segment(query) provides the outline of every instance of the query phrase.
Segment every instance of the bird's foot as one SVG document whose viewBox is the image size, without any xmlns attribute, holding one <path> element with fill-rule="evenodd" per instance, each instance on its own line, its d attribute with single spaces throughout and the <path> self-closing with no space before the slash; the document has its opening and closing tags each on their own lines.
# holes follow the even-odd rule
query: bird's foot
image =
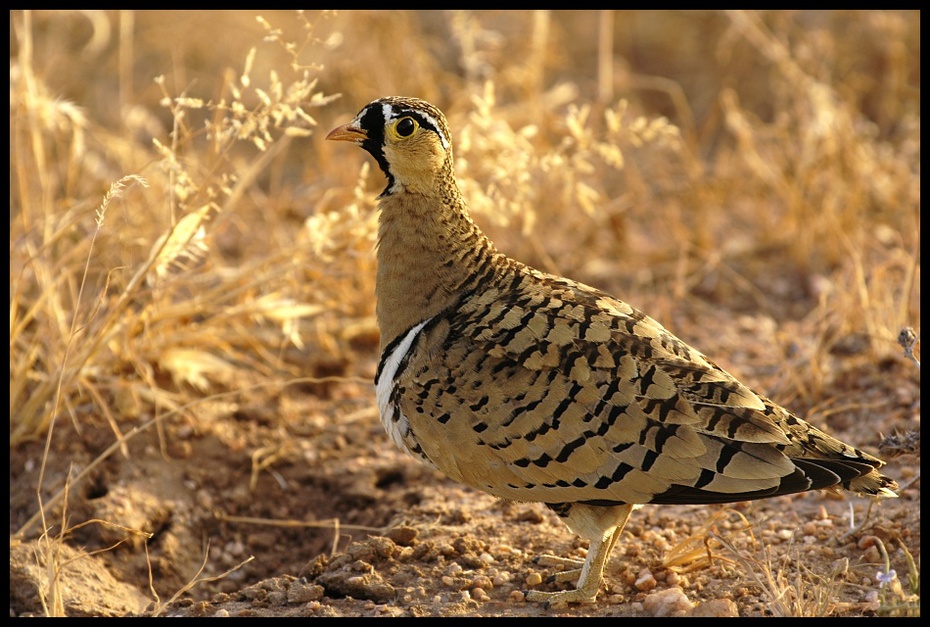
<svg viewBox="0 0 930 627">
<path fill-rule="evenodd" d="M 584 603 L 589 604 L 595 602 L 600 581 L 584 584 L 580 581 L 583 571 L 584 561 L 545 554 L 537 557 L 533 560 L 535 564 L 548 567 L 567 567 L 569 569 L 554 573 L 545 579 L 546 583 L 578 582 L 578 587 L 573 590 L 550 592 L 531 590 L 526 592 L 526 601 L 543 603 L 548 607 L 556 607 L 563 606 L 569 603 Z"/>
<path fill-rule="evenodd" d="M 585 561 L 545 554 L 536 557 L 533 561 L 538 565 L 548 567 L 568 567 L 569 569 L 550 575 L 546 580 L 547 583 L 561 582 L 578 582 Z"/>
</svg>

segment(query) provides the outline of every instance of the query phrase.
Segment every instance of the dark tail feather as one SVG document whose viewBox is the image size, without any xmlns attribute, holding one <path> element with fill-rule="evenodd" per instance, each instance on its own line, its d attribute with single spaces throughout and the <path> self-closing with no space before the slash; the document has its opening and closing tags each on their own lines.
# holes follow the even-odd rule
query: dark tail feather
<svg viewBox="0 0 930 627">
<path fill-rule="evenodd" d="M 893 490 L 898 486 L 894 481 L 879 474 L 871 464 L 865 462 L 840 459 L 802 459 L 796 458 L 792 460 L 796 467 L 794 472 L 782 478 L 779 485 L 769 489 L 736 493 L 712 492 L 688 486 L 673 486 L 661 494 L 655 496 L 650 502 L 658 504 L 709 504 L 747 501 L 819 489 L 841 487 L 855 492 L 887 497 L 896 496 Z"/>
</svg>

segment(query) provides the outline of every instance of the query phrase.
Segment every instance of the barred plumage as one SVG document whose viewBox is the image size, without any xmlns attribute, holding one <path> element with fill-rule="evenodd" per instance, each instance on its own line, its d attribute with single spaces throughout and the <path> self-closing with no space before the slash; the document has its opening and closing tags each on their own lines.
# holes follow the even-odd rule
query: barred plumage
<svg viewBox="0 0 930 627">
<path fill-rule="evenodd" d="M 327 139 L 353 141 L 373 155 L 389 181 L 380 199 L 377 289 L 377 313 L 381 336 L 381 360 L 375 380 L 381 418 L 394 443 L 456 480 L 502 498 L 546 503 L 577 533 L 590 541 L 588 557 L 580 571 L 559 578 L 578 577 L 576 590 L 551 593 L 531 591 L 526 598 L 554 603 L 595 601 L 607 556 L 635 505 L 651 503 L 727 503 L 824 488 L 842 488 L 864 494 L 895 497 L 896 483 L 878 472 L 883 462 L 820 431 L 743 384 L 646 315 L 614 297 L 580 283 L 537 271 L 500 253 L 472 221 L 454 179 L 451 135 L 442 112 L 422 100 L 394 97 L 372 101 L 351 122 L 331 131 Z"/>
</svg>

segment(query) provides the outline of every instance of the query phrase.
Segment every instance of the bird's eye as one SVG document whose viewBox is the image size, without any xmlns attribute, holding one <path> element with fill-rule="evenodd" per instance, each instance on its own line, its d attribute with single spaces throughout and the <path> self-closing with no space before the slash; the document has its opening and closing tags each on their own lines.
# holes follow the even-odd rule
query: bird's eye
<svg viewBox="0 0 930 627">
<path fill-rule="evenodd" d="M 398 135 L 402 137 L 408 137 L 412 135 L 417 128 L 418 125 L 414 119 L 410 117 L 405 117 L 398 122 L 395 127 Z"/>
</svg>

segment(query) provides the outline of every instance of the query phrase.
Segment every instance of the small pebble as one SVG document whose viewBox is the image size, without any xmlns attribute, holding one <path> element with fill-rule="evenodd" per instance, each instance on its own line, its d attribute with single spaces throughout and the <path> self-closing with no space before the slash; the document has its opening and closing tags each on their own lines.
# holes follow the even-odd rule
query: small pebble
<svg viewBox="0 0 930 627">
<path fill-rule="evenodd" d="M 491 599 L 482 588 L 476 587 L 471 590 L 471 595 L 473 599 L 482 602 L 488 601 Z"/>
<path fill-rule="evenodd" d="M 680 588 L 672 588 L 649 594 L 643 602 L 643 608 L 649 615 L 657 617 L 688 616 L 692 610 L 694 606 L 684 593 Z"/>
<path fill-rule="evenodd" d="M 738 617 L 739 613 L 736 603 L 730 599 L 715 599 L 698 605 L 691 611 L 690 616 L 697 617 Z"/>
<path fill-rule="evenodd" d="M 490 578 L 486 576 L 483 575 L 475 577 L 472 583 L 472 588 L 479 588 L 485 591 L 493 589 L 493 584 Z"/>
<path fill-rule="evenodd" d="M 649 569 L 643 569 L 639 574 L 633 586 L 638 590 L 643 591 L 648 591 L 653 589 L 657 586 L 657 581 Z"/>
</svg>

